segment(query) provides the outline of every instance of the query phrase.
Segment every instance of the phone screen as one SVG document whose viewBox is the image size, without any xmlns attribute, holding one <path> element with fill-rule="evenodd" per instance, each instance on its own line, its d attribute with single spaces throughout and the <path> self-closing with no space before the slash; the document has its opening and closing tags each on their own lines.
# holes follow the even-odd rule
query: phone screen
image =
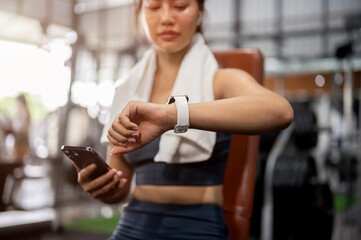
<svg viewBox="0 0 361 240">
<path fill-rule="evenodd" d="M 84 168 L 89 165 L 93 163 L 94 163 L 98 166 L 97 167 L 90 177 L 93 179 L 98 177 L 106 173 L 110 170 L 110 168 L 106 162 L 103 159 L 92 147 L 86 146 L 64 146 L 64 144 L 61 148 L 61 151 L 69 157 L 71 161 L 72 161 L 80 168 Z"/>
</svg>

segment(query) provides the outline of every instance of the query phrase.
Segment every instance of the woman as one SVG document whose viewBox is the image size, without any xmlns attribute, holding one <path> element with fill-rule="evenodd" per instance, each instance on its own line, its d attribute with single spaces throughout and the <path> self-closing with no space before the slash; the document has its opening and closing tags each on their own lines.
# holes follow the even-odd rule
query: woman
<svg viewBox="0 0 361 240">
<path fill-rule="evenodd" d="M 138 8 L 148 37 L 152 44 L 152 48 L 134 68 L 125 82 L 116 91 L 112 108 L 112 120 L 106 125 L 102 140 L 109 142 L 107 161 L 113 169 L 106 174 L 94 180 L 88 178 L 96 167 L 92 165 L 80 171 L 78 181 L 91 196 L 106 203 L 116 203 L 125 199 L 129 192 L 133 173 L 136 172 L 136 184 L 131 194 L 132 198 L 125 210 L 121 220 L 111 239 L 229 239 L 229 235 L 222 213 L 222 184 L 225 165 L 229 149 L 230 133 L 239 134 L 259 134 L 286 128 L 293 120 L 293 109 L 285 99 L 262 87 L 249 75 L 241 70 L 231 69 L 216 69 L 214 58 L 199 32 L 204 9 L 204 0 L 145 0 L 139 2 Z M 189 95 L 189 105 L 183 96 L 177 97 L 175 104 L 167 104 L 170 95 L 182 93 Z M 187 131 L 188 124 L 190 128 L 187 133 L 173 133 L 174 127 L 181 132 Z M 130 101 L 134 99 L 143 101 Z"/>
</svg>

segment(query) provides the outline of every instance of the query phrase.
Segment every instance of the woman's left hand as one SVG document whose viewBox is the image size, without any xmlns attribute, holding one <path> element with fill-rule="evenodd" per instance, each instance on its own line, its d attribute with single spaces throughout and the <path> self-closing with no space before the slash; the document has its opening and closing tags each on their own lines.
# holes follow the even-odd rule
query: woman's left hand
<svg viewBox="0 0 361 240">
<path fill-rule="evenodd" d="M 136 101 L 130 101 L 123 110 L 114 120 L 110 128 L 109 127 L 107 138 L 114 147 L 111 152 L 114 155 L 121 153 L 125 153 L 133 151 L 146 145 L 168 130 L 173 129 L 176 122 L 176 109 L 175 104 L 165 105 L 167 104 L 158 104 Z"/>
</svg>

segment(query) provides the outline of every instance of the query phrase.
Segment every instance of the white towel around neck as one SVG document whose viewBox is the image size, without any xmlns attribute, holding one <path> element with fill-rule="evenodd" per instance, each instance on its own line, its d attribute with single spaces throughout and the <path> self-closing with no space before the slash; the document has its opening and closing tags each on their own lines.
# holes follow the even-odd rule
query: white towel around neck
<svg viewBox="0 0 361 240">
<path fill-rule="evenodd" d="M 211 51 L 205 42 L 201 34 L 196 34 L 193 39 L 190 48 L 184 57 L 181 64 L 171 95 L 181 94 L 185 94 L 189 96 L 189 103 L 209 102 L 214 100 L 213 85 L 213 81 L 214 75 L 218 68 L 218 64 Z M 160 139 L 159 150 L 155 157 L 154 161 L 170 163 L 183 163 L 198 162 L 207 160 L 212 154 L 216 139 L 216 133 L 212 132 L 194 129 L 190 129 L 185 133 L 177 134 L 172 130 L 168 131 L 162 135 Z M 107 143 L 107 132 L 114 118 L 118 115 L 128 102 L 132 100 L 149 101 L 156 69 L 156 53 L 153 47 L 146 52 L 141 60 L 132 68 L 127 77 L 116 89 L 108 123 L 105 125 L 101 139 L 101 143 Z"/>
</svg>

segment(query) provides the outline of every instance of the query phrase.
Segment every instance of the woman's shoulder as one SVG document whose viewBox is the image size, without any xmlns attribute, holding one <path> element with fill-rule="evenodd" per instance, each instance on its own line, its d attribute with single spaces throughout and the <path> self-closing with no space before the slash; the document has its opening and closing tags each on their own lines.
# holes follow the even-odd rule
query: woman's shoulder
<svg viewBox="0 0 361 240">
<path fill-rule="evenodd" d="M 220 81 L 226 79 L 233 78 L 231 79 L 237 78 L 235 79 L 246 78 L 251 77 L 250 74 L 245 71 L 241 69 L 235 68 L 221 68 L 216 71 L 214 78 L 215 82 L 216 80 Z"/>
<path fill-rule="evenodd" d="M 253 77 L 245 71 L 240 69 L 232 68 L 223 68 L 217 70 L 214 76 L 213 83 L 214 89 L 215 99 L 219 99 L 223 98 L 224 94 L 223 93 L 228 90 L 234 88 L 240 87 L 241 88 L 249 83 L 249 82 L 254 81 Z"/>
</svg>

